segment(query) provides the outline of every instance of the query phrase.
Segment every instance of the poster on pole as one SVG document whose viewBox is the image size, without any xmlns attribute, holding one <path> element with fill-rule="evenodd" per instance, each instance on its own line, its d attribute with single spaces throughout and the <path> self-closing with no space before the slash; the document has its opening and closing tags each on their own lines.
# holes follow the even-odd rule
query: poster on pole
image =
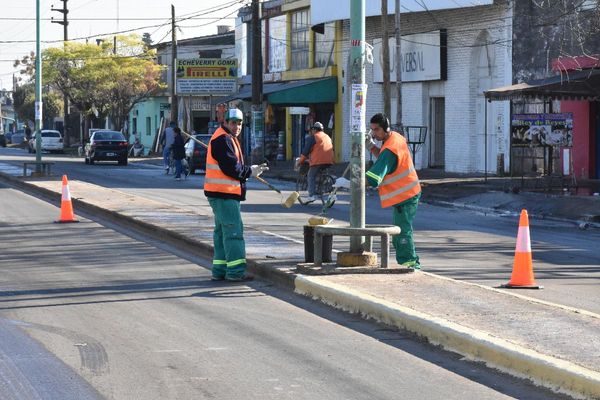
<svg viewBox="0 0 600 400">
<path fill-rule="evenodd" d="M 177 94 L 188 95 L 230 94 L 236 92 L 237 74 L 237 59 L 231 59 L 197 58 L 199 59 L 176 59 L 177 68 L 176 79 Z"/>
<path fill-rule="evenodd" d="M 351 119 L 350 124 L 352 132 L 361 132 L 365 130 L 366 126 L 366 106 L 367 84 L 352 84 L 352 90 Z"/>
</svg>

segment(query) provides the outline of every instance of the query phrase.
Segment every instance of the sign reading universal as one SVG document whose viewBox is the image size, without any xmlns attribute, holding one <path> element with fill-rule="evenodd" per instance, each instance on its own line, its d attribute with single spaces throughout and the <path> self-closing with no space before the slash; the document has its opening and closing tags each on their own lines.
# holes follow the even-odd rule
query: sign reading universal
<svg viewBox="0 0 600 400">
<path fill-rule="evenodd" d="M 447 79 L 447 34 L 445 30 L 439 30 L 430 32 L 402 36 L 401 49 L 401 76 L 403 82 L 411 82 L 445 80 Z M 382 39 L 375 39 L 373 42 L 374 47 L 373 51 L 374 61 L 373 74 L 374 72 L 374 82 L 383 82 L 383 61 L 381 48 Z M 396 42 L 394 37 L 389 39 L 390 59 L 390 82 L 396 82 L 395 61 Z"/>
<path fill-rule="evenodd" d="M 179 59 L 176 61 L 177 69 L 177 93 L 183 95 L 187 94 L 192 95 L 227 94 L 236 92 L 237 72 L 237 59 L 204 59 Z"/>
</svg>

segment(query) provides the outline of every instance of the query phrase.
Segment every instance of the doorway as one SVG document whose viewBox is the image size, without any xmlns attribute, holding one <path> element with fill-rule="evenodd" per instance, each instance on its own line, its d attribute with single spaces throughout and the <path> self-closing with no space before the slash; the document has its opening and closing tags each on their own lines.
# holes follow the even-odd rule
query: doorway
<svg viewBox="0 0 600 400">
<path fill-rule="evenodd" d="M 431 98 L 431 119 L 430 124 L 431 130 L 430 139 L 429 166 L 432 168 L 444 168 L 445 164 L 445 98 Z"/>
</svg>

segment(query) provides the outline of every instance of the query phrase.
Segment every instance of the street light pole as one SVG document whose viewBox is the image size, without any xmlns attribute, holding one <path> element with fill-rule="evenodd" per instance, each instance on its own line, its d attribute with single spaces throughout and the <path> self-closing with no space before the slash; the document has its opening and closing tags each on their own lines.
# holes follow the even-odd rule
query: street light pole
<svg viewBox="0 0 600 400">
<path fill-rule="evenodd" d="M 36 0 L 36 44 L 35 67 L 35 121 L 36 143 L 36 173 L 41 173 L 41 137 L 42 115 L 42 97 L 41 86 L 42 68 L 41 57 L 40 34 L 40 0 Z"/>
<path fill-rule="evenodd" d="M 351 228 L 365 228 L 365 155 L 364 148 L 366 121 L 366 92 L 367 88 L 365 82 L 365 0 L 351 0 L 351 10 L 350 29 L 351 33 L 350 72 L 352 77 L 351 100 L 351 127 L 350 131 L 351 139 L 350 169 L 351 185 L 350 221 Z M 351 237 L 350 253 L 362 253 L 362 237 L 357 237 Z"/>
</svg>

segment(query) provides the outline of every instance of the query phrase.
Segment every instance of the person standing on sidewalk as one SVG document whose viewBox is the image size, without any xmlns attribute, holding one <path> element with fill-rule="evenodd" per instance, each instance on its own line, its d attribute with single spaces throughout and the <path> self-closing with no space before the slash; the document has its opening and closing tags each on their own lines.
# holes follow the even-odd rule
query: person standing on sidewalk
<svg viewBox="0 0 600 400">
<path fill-rule="evenodd" d="M 171 147 L 173 143 L 175 136 L 174 130 L 177 126 L 176 121 L 171 121 L 168 127 L 164 131 L 161 139 L 161 143 L 163 146 L 163 162 L 164 168 L 167 174 L 169 173 L 170 155 Z"/>
<path fill-rule="evenodd" d="M 401 233 L 392 237 L 393 244 L 396 251 L 396 259 L 397 263 L 408 268 L 421 269 L 419 258 L 414 245 L 412 224 L 415 216 L 421 194 L 420 184 L 406 140 L 400 133 L 391 130 L 388 118 L 383 113 L 378 113 L 371 118 L 370 123 L 372 137 L 367 137 L 365 146 L 377 159 L 373 166 L 366 172 L 367 184 L 378 188 L 382 208 L 393 207 L 393 224 L 401 228 Z M 343 177 L 336 180 L 336 186 L 350 188 L 350 182 Z M 382 148 L 378 148 L 373 138 L 383 143 Z"/>
<path fill-rule="evenodd" d="M 185 152 L 184 141 L 181 133 L 181 129 L 178 127 L 173 128 L 174 136 L 174 140 L 172 146 L 171 146 L 175 163 L 176 173 L 175 180 L 181 180 L 182 165 L 182 161 L 185 157 Z"/>
<path fill-rule="evenodd" d="M 266 164 L 246 166 L 238 138 L 241 131 L 243 119 L 243 113 L 238 109 L 229 109 L 225 115 L 225 123 L 213 133 L 208 146 L 206 158 L 206 171 L 204 187 L 204 192 L 214 213 L 215 224 L 213 237 L 214 243 L 214 251 L 212 271 L 212 280 L 244 281 L 254 279 L 251 275 L 246 274 L 245 245 L 243 234 L 243 225 L 241 217 L 240 202 L 245 200 L 246 194 L 246 180 L 252 177 L 258 177 L 269 168 Z"/>
<path fill-rule="evenodd" d="M 334 161 L 333 145 L 330 137 L 323 130 L 323 125 L 319 122 L 315 122 L 310 129 L 310 135 L 307 139 L 301 156 L 297 159 L 295 167 L 297 170 L 308 158 L 310 167 L 307 175 L 308 185 L 308 197 L 307 202 L 314 202 L 316 190 L 316 178 L 320 171 L 331 167 Z"/>
</svg>

